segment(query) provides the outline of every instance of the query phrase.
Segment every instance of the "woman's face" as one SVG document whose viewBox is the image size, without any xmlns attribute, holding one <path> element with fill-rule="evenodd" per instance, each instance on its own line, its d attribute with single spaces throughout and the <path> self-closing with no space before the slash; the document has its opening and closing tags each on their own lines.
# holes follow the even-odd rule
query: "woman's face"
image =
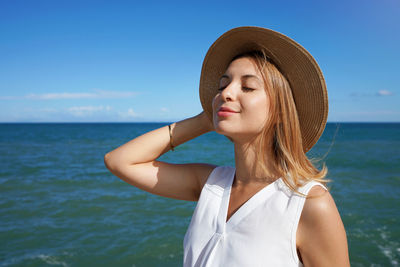
<svg viewBox="0 0 400 267">
<path fill-rule="evenodd" d="M 218 92 L 214 98 L 212 103 L 213 109 L 213 122 L 216 132 L 220 133 L 233 139 L 233 141 L 245 142 L 252 139 L 261 132 L 268 118 L 269 110 L 269 101 L 261 74 L 252 59 L 244 57 L 232 61 L 228 67 L 225 73 L 220 80 Z"/>
</svg>

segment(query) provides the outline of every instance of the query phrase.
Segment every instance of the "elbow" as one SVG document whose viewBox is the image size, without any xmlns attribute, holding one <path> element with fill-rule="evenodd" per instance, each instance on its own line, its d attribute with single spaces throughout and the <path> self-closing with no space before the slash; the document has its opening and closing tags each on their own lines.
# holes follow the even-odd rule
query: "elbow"
<svg viewBox="0 0 400 267">
<path fill-rule="evenodd" d="M 108 169 L 112 172 L 114 173 L 117 170 L 123 168 L 125 168 L 125 166 L 130 166 L 135 164 L 133 163 L 128 163 L 121 154 L 122 153 L 115 153 L 113 151 L 106 153 L 104 156 L 104 163 L 107 168 Z"/>
<path fill-rule="evenodd" d="M 124 162 L 121 158 L 121 156 L 117 154 L 112 152 L 108 152 L 108 153 L 104 155 L 104 163 L 108 170 L 109 170 L 113 173 L 117 170 L 124 166 L 125 166 Z"/>
<path fill-rule="evenodd" d="M 105 153 L 104 159 L 104 163 L 107 168 L 107 169 L 112 170 L 112 158 L 110 152 L 106 154 Z"/>
</svg>

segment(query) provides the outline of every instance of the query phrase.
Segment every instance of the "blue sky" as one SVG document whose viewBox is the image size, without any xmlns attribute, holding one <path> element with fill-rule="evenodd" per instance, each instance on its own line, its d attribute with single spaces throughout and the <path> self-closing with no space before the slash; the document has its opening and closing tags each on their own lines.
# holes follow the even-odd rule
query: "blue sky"
<svg viewBox="0 0 400 267">
<path fill-rule="evenodd" d="M 234 27 L 251 25 L 269 28 L 287 35 L 301 44 L 314 56 L 323 71 L 327 83 L 330 108 L 328 122 L 352 121 L 357 122 L 400 122 L 400 4 L 399 0 L 327 1 L 157 1 L 35 1 L 1 0 L 0 8 L 0 122 L 114 122 L 177 121 L 197 114 L 202 111 L 198 93 L 198 87 L 202 61 L 209 47 L 221 34 Z"/>
</svg>

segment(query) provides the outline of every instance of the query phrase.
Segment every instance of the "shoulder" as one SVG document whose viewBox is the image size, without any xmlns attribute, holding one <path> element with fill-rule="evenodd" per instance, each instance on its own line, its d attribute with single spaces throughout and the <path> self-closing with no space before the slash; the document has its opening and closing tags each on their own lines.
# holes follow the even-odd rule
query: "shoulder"
<svg viewBox="0 0 400 267">
<path fill-rule="evenodd" d="M 337 208 L 333 198 L 329 192 L 320 186 L 313 186 L 310 190 L 307 196 L 301 215 L 299 223 L 299 230 L 309 231 L 310 230 L 325 230 L 333 225 L 331 224 L 337 224 L 341 219 Z M 324 233 L 320 233 L 322 234 L 327 232 L 323 231 Z"/>
<path fill-rule="evenodd" d="M 330 213 L 334 213 L 337 209 L 334 201 L 329 191 L 318 185 L 314 185 L 310 190 L 307 195 L 305 203 L 303 208 L 302 215 L 303 219 L 313 220 L 317 220 L 322 216 Z"/>
<path fill-rule="evenodd" d="M 330 266 L 334 262 L 342 262 L 344 267 L 348 265 L 348 253 L 346 233 L 339 213 L 333 198 L 329 192 L 320 186 L 313 186 L 309 192 L 304 205 L 300 219 L 297 232 L 297 244 L 304 264 L 312 266 Z"/>
<path fill-rule="evenodd" d="M 332 223 L 337 223 L 337 221 L 340 217 L 336 206 L 332 196 L 331 196 L 330 192 L 326 190 L 320 186 L 314 185 L 310 190 L 307 195 L 302 212 L 300 218 L 298 229 L 299 241 L 307 241 L 309 235 L 302 235 L 302 233 L 308 233 L 308 232 L 321 230 L 322 234 L 326 233 L 323 230 L 330 227 Z"/>
</svg>

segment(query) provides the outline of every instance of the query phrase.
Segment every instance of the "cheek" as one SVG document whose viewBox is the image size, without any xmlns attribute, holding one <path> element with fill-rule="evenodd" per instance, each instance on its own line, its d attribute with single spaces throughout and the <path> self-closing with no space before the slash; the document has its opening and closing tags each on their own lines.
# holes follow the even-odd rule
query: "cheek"
<svg viewBox="0 0 400 267">
<path fill-rule="evenodd" d="M 250 110 L 255 111 L 256 109 L 261 116 L 261 114 L 265 114 L 268 112 L 269 108 L 269 102 L 267 97 L 264 94 L 260 95 L 260 96 L 249 99 L 246 102 L 246 104 Z"/>
<path fill-rule="evenodd" d="M 216 96 L 214 96 L 212 103 L 212 108 L 213 114 L 215 114 L 219 106 L 220 98 L 218 93 Z"/>
<path fill-rule="evenodd" d="M 251 122 L 253 128 L 254 127 L 261 125 L 260 124 L 264 125 L 264 123 L 268 120 L 269 116 L 269 102 L 267 98 L 263 94 L 262 96 L 250 99 L 246 103 L 248 114 L 246 115 L 250 116 L 249 120 L 247 121 Z"/>
<path fill-rule="evenodd" d="M 212 111 L 213 123 L 215 120 L 216 112 L 218 108 L 219 103 L 219 99 L 218 95 L 219 97 L 218 93 L 213 99 L 212 104 Z"/>
</svg>

